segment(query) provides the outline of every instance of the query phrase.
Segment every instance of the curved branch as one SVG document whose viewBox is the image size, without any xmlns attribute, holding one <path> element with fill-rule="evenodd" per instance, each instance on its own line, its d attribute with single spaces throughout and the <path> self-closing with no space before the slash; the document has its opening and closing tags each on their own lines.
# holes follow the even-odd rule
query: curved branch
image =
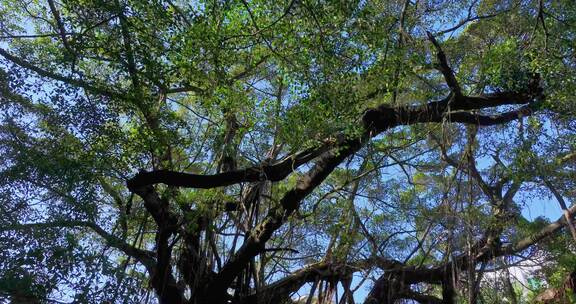
<svg viewBox="0 0 576 304">
<path fill-rule="evenodd" d="M 164 170 L 159 170 L 148 172 L 143 171 L 127 181 L 128 189 L 133 192 L 140 187 L 161 183 L 171 186 L 194 188 L 204 188 L 206 189 L 231 185 L 243 182 L 274 181 L 279 181 L 283 179 L 291 173 L 297 168 L 313 159 L 328 150 L 331 144 L 325 144 L 319 147 L 308 149 L 291 156 L 289 156 L 274 164 L 264 164 L 244 169 L 225 172 L 212 175 L 201 175 Z"/>
<path fill-rule="evenodd" d="M 363 268 L 348 264 L 342 263 L 338 263 L 318 262 L 307 266 L 294 272 L 288 276 L 266 286 L 242 299 L 239 304 L 260 303 L 281 303 L 293 293 L 297 291 L 306 283 L 313 282 L 317 280 L 328 280 L 341 281 L 351 277 L 354 272 L 362 271 Z"/>
<path fill-rule="evenodd" d="M 361 148 L 362 144 L 362 139 L 353 139 L 345 141 L 343 145 L 343 149 L 339 151 L 329 151 L 322 155 L 311 170 L 304 175 L 298 180 L 297 185 L 286 193 L 280 201 L 280 206 L 272 209 L 267 215 L 263 222 L 258 225 L 251 233 L 243 244 L 233 257 L 223 266 L 221 270 L 208 285 L 205 290 L 205 301 L 211 303 L 222 303 L 222 296 L 238 274 L 249 261 L 253 257 L 259 254 L 265 250 L 265 245 L 275 231 L 282 226 L 289 216 L 297 210 L 302 200 L 308 195 L 346 158 Z"/>
<path fill-rule="evenodd" d="M 171 186 L 195 188 L 213 188 L 231 185 L 243 182 L 272 181 L 279 181 L 283 179 L 297 168 L 319 156 L 333 147 L 344 147 L 344 141 L 334 144 L 330 144 L 335 140 L 327 140 L 322 146 L 308 149 L 288 157 L 283 160 L 271 165 L 265 164 L 248 168 L 211 175 L 201 175 L 164 170 L 160 170 L 148 172 L 142 171 L 126 182 L 128 187 L 133 193 L 139 187 L 161 183 Z M 522 115 L 527 116 L 533 113 L 536 108 L 534 103 L 513 111 L 491 116 L 475 114 L 467 112 L 454 112 L 446 113 L 451 98 L 450 96 L 442 100 L 431 102 L 424 105 L 392 108 L 387 106 L 382 106 L 368 110 L 362 117 L 365 129 L 371 132 L 370 136 L 375 136 L 388 129 L 401 125 L 408 125 L 418 123 L 448 121 L 482 125 L 484 126 L 500 124 L 511 121 Z M 507 92 L 491 94 L 475 97 L 464 97 L 449 105 L 451 110 L 464 110 L 481 109 L 505 105 L 524 104 L 531 103 L 533 94 L 527 93 L 513 93 Z"/>
</svg>

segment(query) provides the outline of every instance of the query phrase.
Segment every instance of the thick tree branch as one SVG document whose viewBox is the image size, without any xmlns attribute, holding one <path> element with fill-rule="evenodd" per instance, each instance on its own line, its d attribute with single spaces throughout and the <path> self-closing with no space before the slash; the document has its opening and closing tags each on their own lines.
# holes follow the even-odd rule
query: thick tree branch
<svg viewBox="0 0 576 304">
<path fill-rule="evenodd" d="M 288 276 L 266 286 L 241 300 L 240 304 L 259 303 L 281 303 L 288 298 L 293 293 L 299 290 L 305 283 L 314 282 L 317 280 L 329 280 L 340 281 L 351 277 L 353 273 L 364 269 L 354 265 L 323 262 L 319 262 L 307 266 L 294 272 Z"/>
<path fill-rule="evenodd" d="M 429 32 L 427 32 L 427 36 L 437 50 L 436 54 L 439 61 L 437 65 L 438 70 L 442 73 L 448 86 L 457 99 L 462 97 L 462 94 L 460 86 L 454 75 L 453 71 L 448 64 L 446 56 L 440 45 L 436 40 L 434 36 Z"/>
<path fill-rule="evenodd" d="M 472 97 L 464 96 L 459 99 L 454 100 L 452 95 L 438 101 L 430 102 L 424 105 L 409 106 L 401 107 L 391 107 L 384 105 L 369 110 L 364 114 L 363 119 L 365 127 L 375 133 L 379 133 L 385 130 L 401 125 L 408 125 L 418 123 L 437 122 L 441 122 L 445 120 L 449 122 L 456 122 L 479 125 L 491 125 L 502 124 L 518 118 L 521 115 L 529 115 L 535 111 L 539 105 L 538 101 L 539 91 L 534 92 L 530 89 L 525 92 L 509 92 L 489 94 L 476 97 Z M 507 105 L 516 105 L 519 104 L 525 104 L 526 105 L 516 110 L 494 115 L 482 115 L 466 112 L 470 110 L 479 110 Z"/>
<path fill-rule="evenodd" d="M 201 175 L 164 170 L 160 170 L 149 172 L 141 172 L 127 182 L 127 186 L 132 192 L 139 187 L 161 183 L 171 186 L 194 188 L 213 188 L 231 185 L 243 182 L 274 181 L 279 181 L 283 179 L 299 167 L 327 151 L 330 146 L 328 143 L 321 146 L 308 149 L 293 155 L 289 156 L 278 162 L 273 164 L 263 164 L 245 169 L 226 172 L 210 175 Z"/>
<path fill-rule="evenodd" d="M 331 148 L 341 146 L 343 143 L 332 145 L 327 142 L 322 146 L 305 150 L 282 160 L 272 165 L 264 164 L 250 168 L 211 175 L 201 175 L 163 170 L 148 172 L 141 172 L 127 182 L 128 188 L 133 192 L 138 187 L 160 183 L 172 186 L 195 188 L 212 188 L 226 186 L 244 182 L 253 182 L 266 180 L 273 181 L 280 181 L 290 174 L 293 170 L 317 157 Z M 465 112 L 454 112 L 446 113 L 451 96 L 442 100 L 428 103 L 420 106 L 394 107 L 382 106 L 366 111 L 363 117 L 364 127 L 368 130 L 372 131 L 371 136 L 375 136 L 385 130 L 401 125 L 407 125 L 419 123 L 448 121 L 482 125 L 495 125 L 511 121 L 521 116 L 531 115 L 536 108 L 536 104 L 530 104 L 516 110 L 496 115 L 482 115 Z M 504 105 L 527 104 L 532 101 L 532 93 L 501 93 L 489 94 L 477 97 L 464 97 L 450 105 L 451 111 L 462 110 L 482 109 Z"/>
<path fill-rule="evenodd" d="M 488 125 L 504 123 L 523 115 L 529 115 L 532 111 L 536 100 L 540 100 L 541 88 L 529 86 L 525 92 L 509 92 L 489 94 L 476 97 L 463 96 L 451 70 L 444 69 L 446 80 L 451 87 L 452 93 L 444 99 L 421 105 L 398 107 L 381 106 L 367 111 L 362 118 L 363 133 L 359 137 L 340 140 L 335 144 L 327 144 L 319 148 L 310 149 L 272 165 L 267 165 L 213 175 L 197 175 L 167 171 L 141 172 L 128 182 L 128 188 L 143 197 L 149 210 L 158 222 L 158 199 L 154 197 L 152 184 L 163 183 L 168 185 L 201 188 L 210 188 L 230 185 L 242 182 L 254 182 L 263 180 L 278 181 L 284 178 L 297 167 L 312 160 L 318 159 L 312 169 L 299 178 L 295 187 L 287 192 L 281 200 L 279 205 L 271 209 L 262 222 L 252 230 L 242 246 L 200 292 L 202 301 L 213 303 L 225 303 L 228 298 L 227 290 L 251 259 L 265 250 L 265 245 L 272 235 L 299 207 L 301 201 L 323 182 L 326 177 L 343 161 L 361 148 L 368 139 L 396 126 L 432 122 L 452 121 L 478 125 Z M 405 283 L 426 281 L 440 283 L 446 278 L 444 269 L 412 269 L 392 263 L 386 273 L 401 274 Z M 484 116 L 463 111 L 483 109 L 516 104 L 527 105 L 517 110 L 494 116 Z M 440 62 L 447 66 L 445 56 L 439 55 Z"/>
<path fill-rule="evenodd" d="M 153 217 L 158 227 L 156 238 L 156 258 L 157 262 L 151 272 L 151 283 L 160 299 L 160 303 L 174 303 L 176 304 L 185 303 L 184 292 L 181 287 L 177 284 L 176 280 L 172 273 L 171 265 L 172 247 L 169 243 L 170 237 L 177 231 L 179 223 L 177 216 L 170 211 L 167 200 L 160 197 L 153 186 L 141 186 L 133 190 L 137 194 L 144 200 L 144 204 L 147 210 Z"/>
<path fill-rule="evenodd" d="M 270 211 L 263 222 L 252 231 L 242 246 L 215 277 L 213 281 L 208 285 L 205 291 L 205 301 L 215 303 L 221 303 L 225 300 L 222 296 L 233 281 L 237 275 L 250 260 L 252 258 L 265 250 L 265 243 L 270 239 L 273 234 L 299 206 L 300 202 L 309 194 L 345 159 L 361 147 L 361 140 L 355 139 L 345 141 L 343 145 L 343 149 L 339 151 L 330 151 L 321 156 L 311 170 L 299 179 L 296 186 L 285 194 L 281 200 L 280 205 Z"/>
<path fill-rule="evenodd" d="M 430 103 L 426 105 L 400 108 L 380 107 L 367 112 L 364 117 L 366 131 L 362 138 L 344 141 L 340 150 L 327 152 L 319 158 L 312 170 L 299 179 L 297 186 L 285 194 L 281 201 L 282 208 L 273 209 L 266 218 L 251 234 L 239 250 L 222 269 L 220 273 L 213 280 L 206 290 L 207 299 L 216 303 L 224 301 L 218 295 L 224 294 L 226 289 L 233 281 L 249 260 L 264 250 L 264 245 L 270 238 L 273 232 L 279 228 L 287 218 L 298 208 L 301 201 L 310 193 L 345 159 L 360 149 L 369 137 L 388 129 L 401 125 L 428 122 L 441 121 L 447 108 L 448 98 L 441 101 Z M 484 106 L 492 105 L 493 101 L 489 98 L 486 104 L 477 104 L 478 109 Z M 519 103 L 515 98 L 511 100 L 501 100 L 502 104 L 513 103 Z M 515 97 L 521 98 L 526 104 L 532 100 L 523 98 L 519 95 Z M 456 103 L 456 106 L 468 107 L 469 105 Z M 501 98 L 499 95 L 494 98 Z"/>
</svg>

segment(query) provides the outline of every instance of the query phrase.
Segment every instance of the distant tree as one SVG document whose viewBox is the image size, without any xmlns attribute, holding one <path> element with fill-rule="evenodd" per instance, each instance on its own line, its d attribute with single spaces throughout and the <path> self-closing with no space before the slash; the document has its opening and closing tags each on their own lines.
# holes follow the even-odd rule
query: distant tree
<svg viewBox="0 0 576 304">
<path fill-rule="evenodd" d="M 556 288 L 576 264 L 574 218 L 576 147 L 575 101 L 576 85 L 576 3 L 571 0 L 497 0 L 269 1 L 1 0 L 0 9 L 0 297 L 12 302 L 141 303 L 370 303 L 501 303 L 503 298 L 517 304 L 528 300 L 508 270 L 527 261 L 542 261 L 535 274 Z M 563 208 L 564 215 L 555 221 L 527 217 L 530 207 L 547 202 Z"/>
</svg>

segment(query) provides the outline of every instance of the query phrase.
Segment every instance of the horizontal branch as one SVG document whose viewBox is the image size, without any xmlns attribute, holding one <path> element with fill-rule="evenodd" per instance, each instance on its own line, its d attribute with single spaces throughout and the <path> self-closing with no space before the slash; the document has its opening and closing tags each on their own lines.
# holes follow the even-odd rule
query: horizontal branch
<svg viewBox="0 0 576 304">
<path fill-rule="evenodd" d="M 528 116 L 534 111 L 534 106 L 527 106 L 520 109 L 502 114 L 489 116 L 465 112 L 446 112 L 450 105 L 450 110 L 463 110 L 482 109 L 504 105 L 525 104 L 532 100 L 530 94 L 520 93 L 497 93 L 474 97 L 464 97 L 449 105 L 452 98 L 450 96 L 442 100 L 429 103 L 423 106 L 393 107 L 382 106 L 368 110 L 363 117 L 364 124 L 366 129 L 375 131 L 370 135 L 374 136 L 383 131 L 396 126 L 428 122 L 440 122 L 445 119 L 449 121 L 485 125 L 501 124 L 516 119 L 521 115 Z M 127 181 L 127 186 L 132 192 L 139 187 L 161 183 L 171 186 L 194 188 L 212 188 L 232 185 L 243 182 L 272 181 L 278 181 L 282 180 L 300 166 L 314 159 L 331 148 L 341 146 L 342 143 L 332 144 L 328 140 L 322 146 L 308 149 L 287 157 L 275 164 L 263 164 L 244 169 L 209 175 L 203 175 L 164 170 L 159 170 L 148 172 L 143 171 Z"/>
<path fill-rule="evenodd" d="M 512 111 L 507 112 L 494 115 L 484 115 L 466 112 L 458 112 L 445 114 L 448 121 L 455 122 L 478 125 L 479 126 L 487 126 L 500 125 L 520 118 L 525 117 L 532 115 L 535 109 L 535 106 L 531 104 Z"/>
<path fill-rule="evenodd" d="M 280 161 L 273 164 L 263 164 L 240 170 L 230 171 L 212 175 L 202 175 L 164 170 L 159 170 L 148 172 L 142 171 L 132 178 L 127 183 L 128 189 L 133 192 L 139 187 L 161 183 L 171 186 L 194 188 L 202 188 L 206 189 L 231 185 L 243 182 L 272 181 L 279 181 L 283 179 L 291 173 L 297 168 L 315 158 L 330 148 L 329 143 L 322 146 L 308 149 L 287 157 Z"/>
<path fill-rule="evenodd" d="M 363 117 L 364 127 L 373 132 L 373 136 L 386 130 L 401 125 L 409 125 L 418 123 L 441 122 L 445 120 L 448 122 L 457 122 L 471 124 L 489 125 L 502 124 L 517 118 L 520 114 L 527 116 L 537 109 L 539 102 L 536 93 L 528 91 L 526 92 L 509 92 L 497 93 L 471 97 L 467 96 L 456 98 L 452 95 L 438 101 L 434 101 L 423 105 L 396 107 L 391 107 L 384 105 L 367 110 Z M 508 105 L 519 105 L 524 104 L 525 106 L 513 111 L 489 116 L 464 111 L 479 110 Z"/>
</svg>

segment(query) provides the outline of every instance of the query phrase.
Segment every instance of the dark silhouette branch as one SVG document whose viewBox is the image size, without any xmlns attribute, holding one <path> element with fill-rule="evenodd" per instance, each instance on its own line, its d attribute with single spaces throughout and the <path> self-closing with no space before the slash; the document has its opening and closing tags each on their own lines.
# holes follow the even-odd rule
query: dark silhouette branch
<svg viewBox="0 0 576 304">
<path fill-rule="evenodd" d="M 210 175 L 201 175 L 164 170 L 158 170 L 150 172 L 141 172 L 127 182 L 128 188 L 132 191 L 139 187 L 161 183 L 171 186 L 194 188 L 213 188 L 231 185 L 243 182 L 274 181 L 278 181 L 282 180 L 300 166 L 315 158 L 330 148 L 328 143 L 319 147 L 312 148 L 302 151 L 287 157 L 280 161 L 273 164 L 264 164 L 240 170 L 237 170 Z"/>
<path fill-rule="evenodd" d="M 449 65 L 445 54 L 440 45 L 435 38 L 430 32 L 427 32 L 427 36 L 437 50 L 436 54 L 439 61 L 436 66 L 439 71 L 443 74 L 444 78 L 452 93 L 458 98 L 462 97 L 462 94 L 460 86 L 454 75 L 453 71 Z"/>
</svg>

